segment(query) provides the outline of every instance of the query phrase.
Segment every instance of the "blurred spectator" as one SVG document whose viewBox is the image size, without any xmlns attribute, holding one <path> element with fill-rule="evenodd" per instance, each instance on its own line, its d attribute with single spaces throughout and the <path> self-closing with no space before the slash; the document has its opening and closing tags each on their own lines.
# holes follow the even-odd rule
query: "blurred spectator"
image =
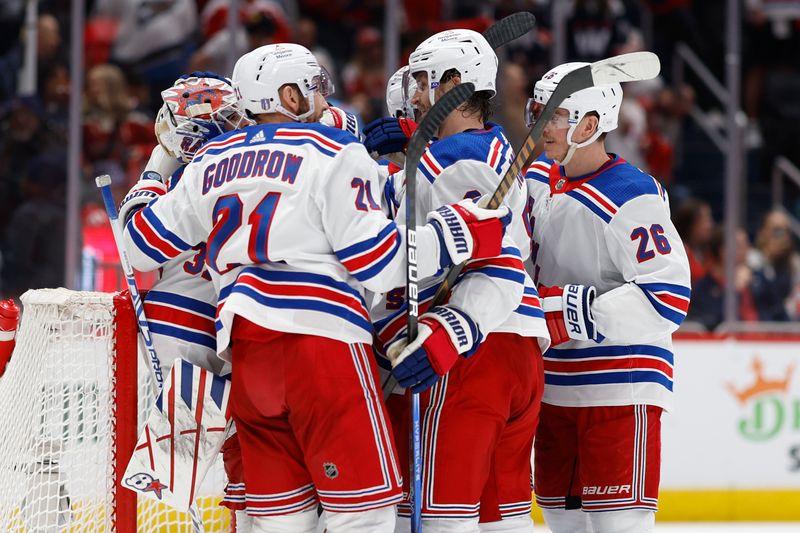
<svg viewBox="0 0 800 533">
<path fill-rule="evenodd" d="M 97 65 L 90 70 L 87 77 L 83 132 L 84 136 L 84 155 L 89 167 L 86 174 L 95 175 L 101 173 L 108 173 L 117 180 L 115 184 L 122 188 L 128 188 L 128 183 L 137 179 L 156 141 L 153 120 L 135 109 L 136 102 L 129 95 L 127 85 L 121 70 L 114 65 Z"/>
<path fill-rule="evenodd" d="M 365 95 L 369 100 L 371 109 L 362 116 L 366 122 L 384 114 L 386 81 L 383 58 L 383 44 L 381 34 L 376 28 L 367 27 L 359 30 L 356 36 L 356 49 L 354 55 L 344 68 L 341 75 L 344 91 L 348 98 L 352 98 L 358 95 Z"/>
<path fill-rule="evenodd" d="M 34 161 L 23 182 L 26 198 L 14 211 L 2 237 L 3 269 L 1 275 L 4 294 L 10 297 L 18 297 L 29 288 L 59 287 L 63 285 L 64 261 L 65 252 L 63 234 L 65 226 L 66 153 L 57 152 L 39 157 Z"/>
<path fill-rule="evenodd" d="M 0 5 L 0 56 L 16 44 L 19 36 L 19 31 L 23 21 L 23 16 L 24 0 L 4 0 Z"/>
<path fill-rule="evenodd" d="M 13 47 L 0 58 L 0 103 L 16 95 L 18 78 L 23 65 L 24 49 L 24 42 L 20 39 Z M 43 14 L 38 17 L 37 32 L 37 60 L 40 64 L 50 61 L 58 54 L 61 41 L 58 20 L 50 14 Z"/>
<path fill-rule="evenodd" d="M 689 261 L 692 284 L 706 275 L 707 259 L 711 239 L 714 228 L 714 223 L 710 206 L 704 201 L 694 198 L 689 198 L 681 203 L 672 214 L 672 219 L 685 247 Z"/>
<path fill-rule="evenodd" d="M 766 215 L 759 229 L 756 240 L 756 249 L 751 251 L 748 262 L 754 274 L 753 291 L 760 321 L 778 321 L 795 320 L 800 318 L 800 256 L 797 252 L 788 217 L 780 211 L 772 211 Z"/>
<path fill-rule="evenodd" d="M 232 74 L 233 65 L 228 64 L 230 53 L 233 48 L 233 57 L 237 59 L 246 52 L 267 44 L 291 41 L 291 30 L 283 10 L 278 3 L 268 0 L 253 0 L 241 3 L 239 10 L 239 22 L 233 35 L 227 29 L 228 6 L 226 1 L 212 0 L 206 6 L 201 16 L 204 34 L 207 40 L 191 59 L 188 70 L 209 70 L 228 76 Z"/>
<path fill-rule="evenodd" d="M 340 87 L 337 66 L 328 50 L 320 45 L 317 38 L 317 23 L 311 18 L 304 17 L 299 19 L 297 25 L 295 42 L 309 49 L 315 57 L 320 65 L 325 67 L 331 75 L 335 86 L 337 90 L 343 92 L 342 88 Z"/>
<path fill-rule="evenodd" d="M 499 123 L 504 129 L 506 135 L 515 151 L 519 150 L 527 137 L 529 130 L 523 118 L 526 103 L 532 91 L 528 92 L 528 80 L 521 66 L 514 63 L 501 62 L 499 75 L 498 92 L 494 99 L 496 105 L 494 122 Z"/>
<path fill-rule="evenodd" d="M 88 70 L 96 65 L 109 62 L 111 54 L 111 49 L 117 34 L 118 28 L 117 20 L 111 17 L 103 16 L 96 16 L 87 19 L 84 34 L 84 68 Z"/>
<path fill-rule="evenodd" d="M 624 5 L 620 1 L 610 0 L 574 0 L 571 12 L 566 21 L 567 53 L 569 61 L 579 61 L 592 62 L 618 54 L 622 49 L 629 45 L 629 39 L 634 37 L 630 23 L 625 15 Z"/>
<path fill-rule="evenodd" d="M 724 272 L 725 268 L 725 242 L 724 229 L 721 225 L 714 228 L 710 239 L 706 263 L 706 274 L 692 284 L 692 299 L 687 316 L 687 320 L 702 323 L 709 331 L 714 329 L 724 321 L 724 295 L 726 283 Z M 743 229 L 738 229 L 736 237 L 735 277 L 734 282 L 736 294 L 736 320 L 750 322 L 758 320 L 758 314 L 751 287 L 753 275 L 747 264 L 749 245 L 747 235 Z"/>
<path fill-rule="evenodd" d="M 97 0 L 94 16 L 108 16 L 118 19 L 119 26 L 111 51 L 111 60 L 120 65 L 126 70 L 131 70 L 152 84 L 152 101 L 156 102 L 162 89 L 170 85 L 183 71 L 191 54 L 196 47 L 195 35 L 198 28 L 198 19 L 197 8 L 193 0 Z"/>
<path fill-rule="evenodd" d="M 644 149 L 646 142 L 647 126 L 647 112 L 637 99 L 624 96 L 618 119 L 618 128 L 607 136 L 605 143 L 607 152 L 618 154 L 634 166 L 650 171 L 645 158 Z"/>
</svg>

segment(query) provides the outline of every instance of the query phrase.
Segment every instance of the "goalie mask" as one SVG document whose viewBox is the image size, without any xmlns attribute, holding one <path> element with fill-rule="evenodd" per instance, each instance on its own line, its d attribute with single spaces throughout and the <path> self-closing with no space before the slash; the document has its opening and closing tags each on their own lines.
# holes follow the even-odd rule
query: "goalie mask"
<svg viewBox="0 0 800 533">
<path fill-rule="evenodd" d="M 498 67 L 498 59 L 493 49 L 481 34 L 467 29 L 445 30 L 432 36 L 419 45 L 409 58 L 409 66 L 412 76 L 425 71 L 428 77 L 430 105 L 435 105 L 435 91 L 443 81 L 443 74 L 452 69 L 456 69 L 461 77 L 461 81 L 474 83 L 475 91 L 489 91 L 492 97 L 496 92 L 496 79 Z M 407 93 L 409 100 L 415 93 Z"/>
<path fill-rule="evenodd" d="M 390 115 L 395 118 L 406 118 L 415 119 L 415 108 L 410 102 L 410 97 L 416 93 L 417 89 L 416 81 L 409 75 L 409 66 L 404 66 L 392 75 L 387 85 L 386 98 L 387 109 Z"/>
<path fill-rule="evenodd" d="M 559 107 L 568 111 L 566 120 L 554 116 L 551 120 L 557 128 L 569 128 L 567 135 L 568 150 L 562 161 L 556 161 L 562 165 L 567 164 L 577 148 L 587 146 L 596 140 L 603 133 L 612 131 L 617 128 L 619 111 L 622 101 L 622 89 L 619 82 L 607 85 L 595 86 L 575 92 L 563 100 Z M 529 128 L 533 126 L 561 80 L 570 72 L 590 64 L 581 62 L 561 64 L 547 72 L 535 85 L 533 97 L 528 100 L 525 111 L 525 120 Z M 578 124 L 590 111 L 598 114 L 598 128 L 590 138 L 580 143 L 574 142 L 572 137 Z"/>
<path fill-rule="evenodd" d="M 155 129 L 158 142 L 166 152 L 183 163 L 191 162 L 195 154 L 206 142 L 223 133 L 251 124 L 240 108 L 235 92 L 230 83 L 218 78 L 189 76 L 176 81 L 174 85 L 161 93 L 164 103 L 157 116 Z"/>
<path fill-rule="evenodd" d="M 315 113 L 314 93 L 318 92 L 323 98 L 334 94 L 334 88 L 331 77 L 325 68 L 320 66 L 311 52 L 301 45 L 290 43 L 281 43 L 262 46 L 242 56 L 234 67 L 232 79 L 241 99 L 243 108 L 252 115 L 271 113 L 281 113 L 298 122 L 308 122 Z M 298 114 L 292 113 L 281 104 L 279 90 L 286 84 L 294 84 L 308 104 L 308 111 Z"/>
</svg>

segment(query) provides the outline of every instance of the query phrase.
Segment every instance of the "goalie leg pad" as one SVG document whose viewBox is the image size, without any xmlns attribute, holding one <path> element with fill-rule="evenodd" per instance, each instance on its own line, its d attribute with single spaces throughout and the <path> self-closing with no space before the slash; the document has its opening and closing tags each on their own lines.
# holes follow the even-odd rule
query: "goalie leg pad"
<svg viewBox="0 0 800 533">
<path fill-rule="evenodd" d="M 186 512 L 194 501 L 195 493 L 211 465 L 216 459 L 225 439 L 227 420 L 226 415 L 230 389 L 230 381 L 178 358 L 167 379 L 163 390 L 157 399 L 125 472 L 122 485 L 147 497 L 158 500 L 179 510 Z"/>
</svg>

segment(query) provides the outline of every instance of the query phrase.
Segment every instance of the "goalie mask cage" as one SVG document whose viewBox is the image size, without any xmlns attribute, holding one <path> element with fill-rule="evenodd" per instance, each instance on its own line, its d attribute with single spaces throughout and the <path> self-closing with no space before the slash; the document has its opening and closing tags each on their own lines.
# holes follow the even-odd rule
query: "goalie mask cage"
<svg viewBox="0 0 800 533">
<path fill-rule="evenodd" d="M 136 320 L 129 298 L 117 293 L 76 292 L 63 289 L 30 290 L 22 296 L 23 310 L 15 351 L 4 375 L 0 379 L 0 426 L 4 434 L 0 447 L 0 531 L 48 533 L 76 532 L 192 532 L 190 516 L 119 486 L 125 467 L 154 400 L 149 372 L 139 354 Z M 226 482 L 221 456 L 209 472 L 196 500 L 207 532 L 230 531 L 230 511 L 218 505 Z"/>
</svg>

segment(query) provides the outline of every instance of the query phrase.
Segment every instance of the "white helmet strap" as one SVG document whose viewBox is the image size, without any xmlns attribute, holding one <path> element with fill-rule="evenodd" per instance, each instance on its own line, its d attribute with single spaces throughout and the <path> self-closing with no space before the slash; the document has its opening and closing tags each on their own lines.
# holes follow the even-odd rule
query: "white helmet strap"
<svg viewBox="0 0 800 533">
<path fill-rule="evenodd" d="M 564 166 L 570 161 L 577 149 L 587 146 L 597 140 L 603 132 L 599 127 L 599 123 L 594 134 L 584 141 L 580 143 L 573 141 L 572 137 L 577 127 L 583 119 L 581 116 L 581 119 L 577 121 L 569 127 L 567 134 L 567 142 L 569 147 L 563 159 L 559 161 L 555 160 L 559 165 Z"/>
<path fill-rule="evenodd" d="M 310 90 L 307 95 L 304 96 L 301 91 L 297 88 L 301 98 L 305 98 L 309 108 L 307 112 L 299 114 L 293 113 L 285 107 L 279 102 L 275 107 L 275 113 L 280 113 L 297 122 L 309 122 L 309 118 L 314 114 L 315 108 L 315 90 Z M 279 89 L 279 97 L 281 91 Z"/>
</svg>

